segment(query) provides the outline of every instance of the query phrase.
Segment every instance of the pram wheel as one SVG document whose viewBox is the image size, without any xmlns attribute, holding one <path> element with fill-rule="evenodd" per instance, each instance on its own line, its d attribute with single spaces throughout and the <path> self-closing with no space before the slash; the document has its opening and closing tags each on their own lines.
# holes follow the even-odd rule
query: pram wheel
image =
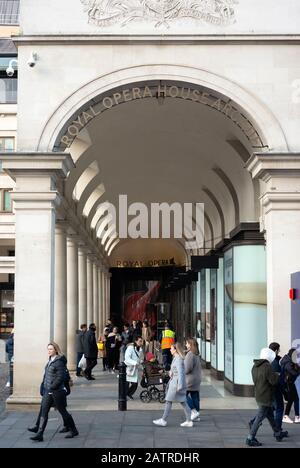
<svg viewBox="0 0 300 468">
<path fill-rule="evenodd" d="M 165 391 L 159 391 L 158 400 L 160 403 L 165 403 Z"/>
<path fill-rule="evenodd" d="M 151 394 L 146 390 L 145 390 L 140 393 L 140 398 L 143 403 L 150 403 L 150 402 L 152 399 Z"/>
<path fill-rule="evenodd" d="M 151 397 L 151 399 L 156 400 L 156 401 L 159 400 L 159 396 L 160 392 L 156 387 L 151 387 L 149 390 Z"/>
</svg>

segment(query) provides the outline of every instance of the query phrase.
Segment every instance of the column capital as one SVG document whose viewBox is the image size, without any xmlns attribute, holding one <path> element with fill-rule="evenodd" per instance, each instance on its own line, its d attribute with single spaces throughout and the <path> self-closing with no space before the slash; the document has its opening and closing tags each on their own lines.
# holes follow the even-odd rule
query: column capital
<svg viewBox="0 0 300 468">
<path fill-rule="evenodd" d="M 259 179 L 267 183 L 271 178 L 290 177 L 295 178 L 300 176 L 300 153 L 295 153 L 269 152 L 267 153 L 254 153 L 247 162 L 245 166 L 251 174 L 253 179 Z"/>
<path fill-rule="evenodd" d="M 63 178 L 67 177 L 68 172 L 75 167 L 74 163 L 70 154 L 57 152 L 58 153 L 20 152 L 15 152 L 11 153 L 0 153 L 0 157 L 2 161 L 2 167 L 15 181 L 18 176 L 42 175 L 40 174 L 53 176 L 57 178 Z"/>
</svg>

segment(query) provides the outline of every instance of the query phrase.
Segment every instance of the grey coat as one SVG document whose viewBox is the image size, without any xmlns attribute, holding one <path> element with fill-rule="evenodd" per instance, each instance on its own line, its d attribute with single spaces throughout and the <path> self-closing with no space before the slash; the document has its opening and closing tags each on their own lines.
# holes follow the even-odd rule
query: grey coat
<svg viewBox="0 0 300 468">
<path fill-rule="evenodd" d="M 169 402 L 186 402 L 186 390 L 187 392 L 185 374 L 184 360 L 177 355 L 173 360 L 171 366 L 170 380 L 168 384 L 167 394 L 166 395 L 165 400 Z"/>
<path fill-rule="evenodd" d="M 202 372 L 200 359 L 200 355 L 196 355 L 191 351 L 189 351 L 186 356 L 184 362 L 186 378 L 187 387 L 187 391 L 199 391 L 201 382 Z"/>
</svg>

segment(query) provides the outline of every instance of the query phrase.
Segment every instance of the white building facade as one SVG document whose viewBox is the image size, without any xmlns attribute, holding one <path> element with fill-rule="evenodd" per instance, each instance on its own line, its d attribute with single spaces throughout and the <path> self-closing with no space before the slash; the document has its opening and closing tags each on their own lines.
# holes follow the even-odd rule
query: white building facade
<svg viewBox="0 0 300 468">
<path fill-rule="evenodd" d="M 38 390 L 44 361 L 44 348 L 51 338 L 56 340 L 67 354 L 70 368 L 75 367 L 74 331 L 81 323 L 94 321 L 101 330 L 109 314 L 109 269 L 133 250 L 137 258 L 143 250 L 153 249 L 153 256 L 163 255 L 164 247 L 120 238 L 114 227 L 103 237 L 99 203 L 105 200 L 117 204 L 118 194 L 128 194 L 129 201 L 156 202 L 202 202 L 205 206 L 205 247 L 194 256 L 218 252 L 221 258 L 218 271 L 201 270 L 195 292 L 195 311 L 205 314 L 199 322 L 205 323 L 213 301 L 219 304 L 217 338 L 201 336 L 202 357 L 230 383 L 243 386 L 252 383 L 238 372 L 267 341 L 278 341 L 286 352 L 291 346 L 290 275 L 300 269 L 299 237 L 300 233 L 300 37 L 299 32 L 300 4 L 295 0 L 265 0 L 153 1 L 125 0 L 121 4 L 112 0 L 20 0 L 20 35 L 13 38 L 18 51 L 18 86 L 17 147 L 15 153 L 1 153 L 2 166 L 13 182 L 14 223 L 11 233 L 15 239 L 15 346 L 14 391 L 8 403 L 15 406 L 39 402 Z M 171 239 L 167 246 L 181 265 L 190 266 L 190 252 L 184 252 L 184 242 Z M 242 348 L 247 339 L 255 346 L 248 352 Z M 1 234 L 7 219 L 0 217 Z M 24 371 L 29 361 L 31 372 Z"/>
</svg>

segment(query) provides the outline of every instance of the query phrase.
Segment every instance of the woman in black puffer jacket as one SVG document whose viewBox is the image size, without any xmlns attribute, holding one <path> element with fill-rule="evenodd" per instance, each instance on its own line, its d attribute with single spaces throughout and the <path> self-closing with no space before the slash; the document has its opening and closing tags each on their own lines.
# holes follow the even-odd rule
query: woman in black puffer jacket
<svg viewBox="0 0 300 468">
<path fill-rule="evenodd" d="M 66 365 L 66 359 L 62 354 L 59 347 L 56 343 L 53 342 L 48 344 L 48 352 L 49 360 L 46 366 L 43 381 L 41 386 L 43 395 L 42 397 L 41 410 L 40 426 L 36 435 L 30 439 L 36 441 L 43 441 L 43 434 L 48 421 L 48 416 L 51 406 L 55 406 L 62 416 L 65 426 L 69 428 L 69 433 L 65 438 L 72 438 L 78 435 L 78 433 L 73 419 L 66 409 L 67 403 L 66 398 L 67 394 L 66 381 L 66 376 L 68 372 Z"/>
</svg>

